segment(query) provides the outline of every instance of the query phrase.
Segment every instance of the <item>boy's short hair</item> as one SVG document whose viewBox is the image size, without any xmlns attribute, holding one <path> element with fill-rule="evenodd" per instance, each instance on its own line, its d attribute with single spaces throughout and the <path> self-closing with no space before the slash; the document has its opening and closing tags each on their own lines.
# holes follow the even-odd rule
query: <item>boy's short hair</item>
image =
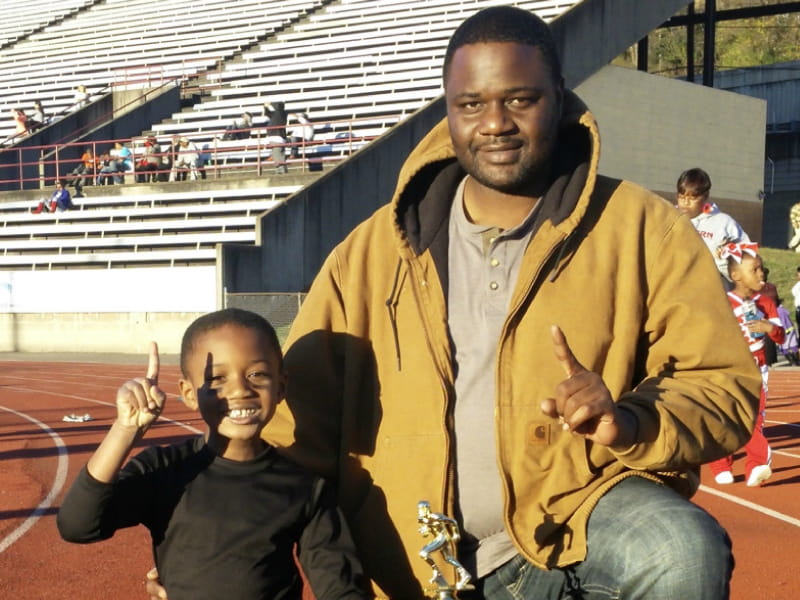
<svg viewBox="0 0 800 600">
<path fill-rule="evenodd" d="M 447 81 L 451 61 L 456 51 L 464 45 L 483 43 L 508 42 L 533 46 L 538 48 L 550 69 L 554 82 L 558 83 L 562 79 L 561 66 L 555 42 L 548 24 L 533 12 L 510 6 L 496 6 L 481 10 L 468 18 L 456 29 L 449 41 L 443 63 L 443 81 Z"/>
<path fill-rule="evenodd" d="M 180 357 L 180 367 L 184 377 L 188 377 L 188 370 L 187 361 L 197 339 L 201 335 L 227 325 L 234 325 L 250 329 L 263 335 L 271 349 L 278 357 L 280 368 L 283 369 L 283 359 L 281 346 L 274 328 L 264 317 L 248 310 L 236 308 L 227 308 L 201 315 L 187 327 L 182 339 Z"/>
<path fill-rule="evenodd" d="M 679 177 L 676 185 L 678 193 L 683 193 L 687 188 L 691 188 L 701 195 L 708 193 L 711 188 L 711 179 L 707 172 L 700 168 L 691 168 L 683 172 Z"/>
</svg>

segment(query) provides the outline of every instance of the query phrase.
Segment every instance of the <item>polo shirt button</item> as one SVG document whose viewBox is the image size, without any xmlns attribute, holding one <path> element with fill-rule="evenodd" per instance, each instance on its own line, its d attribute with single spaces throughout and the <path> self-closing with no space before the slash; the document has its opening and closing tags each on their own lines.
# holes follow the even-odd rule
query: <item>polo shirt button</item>
<svg viewBox="0 0 800 600">
<path fill-rule="evenodd" d="M 499 266 L 500 262 L 497 258 L 492 258 L 490 261 L 490 265 L 493 267 L 495 267 Z"/>
<path fill-rule="evenodd" d="M 499 284 L 498 283 L 493 281 L 489 285 L 490 289 L 494 291 L 498 289 L 499 288 Z"/>
</svg>

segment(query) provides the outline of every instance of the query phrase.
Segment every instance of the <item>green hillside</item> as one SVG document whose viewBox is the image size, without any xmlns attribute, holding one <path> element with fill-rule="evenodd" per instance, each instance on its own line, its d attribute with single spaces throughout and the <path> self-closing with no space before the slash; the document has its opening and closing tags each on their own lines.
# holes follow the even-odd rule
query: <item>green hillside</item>
<svg viewBox="0 0 800 600">
<path fill-rule="evenodd" d="M 791 292 L 792 286 L 796 283 L 797 279 L 796 275 L 798 266 L 800 268 L 800 254 L 790 250 L 763 247 L 759 251 L 765 266 L 769 269 L 769 280 L 776 285 L 780 297 L 784 306 L 793 314 L 795 308 Z"/>
</svg>

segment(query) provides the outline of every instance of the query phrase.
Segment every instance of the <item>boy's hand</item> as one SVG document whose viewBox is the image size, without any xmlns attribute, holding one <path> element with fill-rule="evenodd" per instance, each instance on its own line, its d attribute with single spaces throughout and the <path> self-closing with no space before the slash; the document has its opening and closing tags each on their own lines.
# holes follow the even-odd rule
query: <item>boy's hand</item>
<svg viewBox="0 0 800 600">
<path fill-rule="evenodd" d="M 752 333 L 763 333 L 770 334 L 773 330 L 775 326 L 773 323 L 765 319 L 760 320 L 747 321 L 745 324 L 748 330 Z"/>
<path fill-rule="evenodd" d="M 166 395 L 158 386 L 158 378 L 160 365 L 157 344 L 151 341 L 149 351 L 149 359 L 146 377 L 136 378 L 128 381 L 119 388 L 116 399 L 117 411 L 117 423 L 123 427 L 140 429 L 143 434 L 160 414 L 165 401 Z"/>
<path fill-rule="evenodd" d="M 161 585 L 158 573 L 157 568 L 152 568 L 146 575 L 145 587 L 149 600 L 163 600 L 167 599 L 167 594 L 165 588 Z"/>
<path fill-rule="evenodd" d="M 563 428 L 604 446 L 630 446 L 634 441 L 635 424 L 633 415 L 618 408 L 602 378 L 597 374 L 588 370 L 580 364 L 572 352 L 562 331 L 558 326 L 552 325 L 551 332 L 555 353 L 567 376 L 556 388 L 555 397 L 544 400 L 541 405 L 543 413 L 560 421 Z"/>
</svg>

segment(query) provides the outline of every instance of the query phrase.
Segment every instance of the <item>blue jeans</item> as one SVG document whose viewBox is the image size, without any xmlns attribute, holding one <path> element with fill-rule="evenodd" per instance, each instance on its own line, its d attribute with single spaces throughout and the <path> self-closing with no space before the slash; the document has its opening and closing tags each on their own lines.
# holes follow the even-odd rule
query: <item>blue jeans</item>
<svg viewBox="0 0 800 600">
<path fill-rule="evenodd" d="M 485 598 L 489 600 L 607 600 L 611 599 L 684 600 L 720 600 L 729 598 L 729 583 L 733 568 L 730 539 L 713 517 L 669 488 L 639 477 L 630 477 L 617 484 L 597 503 L 588 523 L 588 553 L 583 562 L 561 569 L 547 571 L 536 568 L 519 555 L 479 581 L 475 594 L 459 594 L 464 598 Z"/>
</svg>

